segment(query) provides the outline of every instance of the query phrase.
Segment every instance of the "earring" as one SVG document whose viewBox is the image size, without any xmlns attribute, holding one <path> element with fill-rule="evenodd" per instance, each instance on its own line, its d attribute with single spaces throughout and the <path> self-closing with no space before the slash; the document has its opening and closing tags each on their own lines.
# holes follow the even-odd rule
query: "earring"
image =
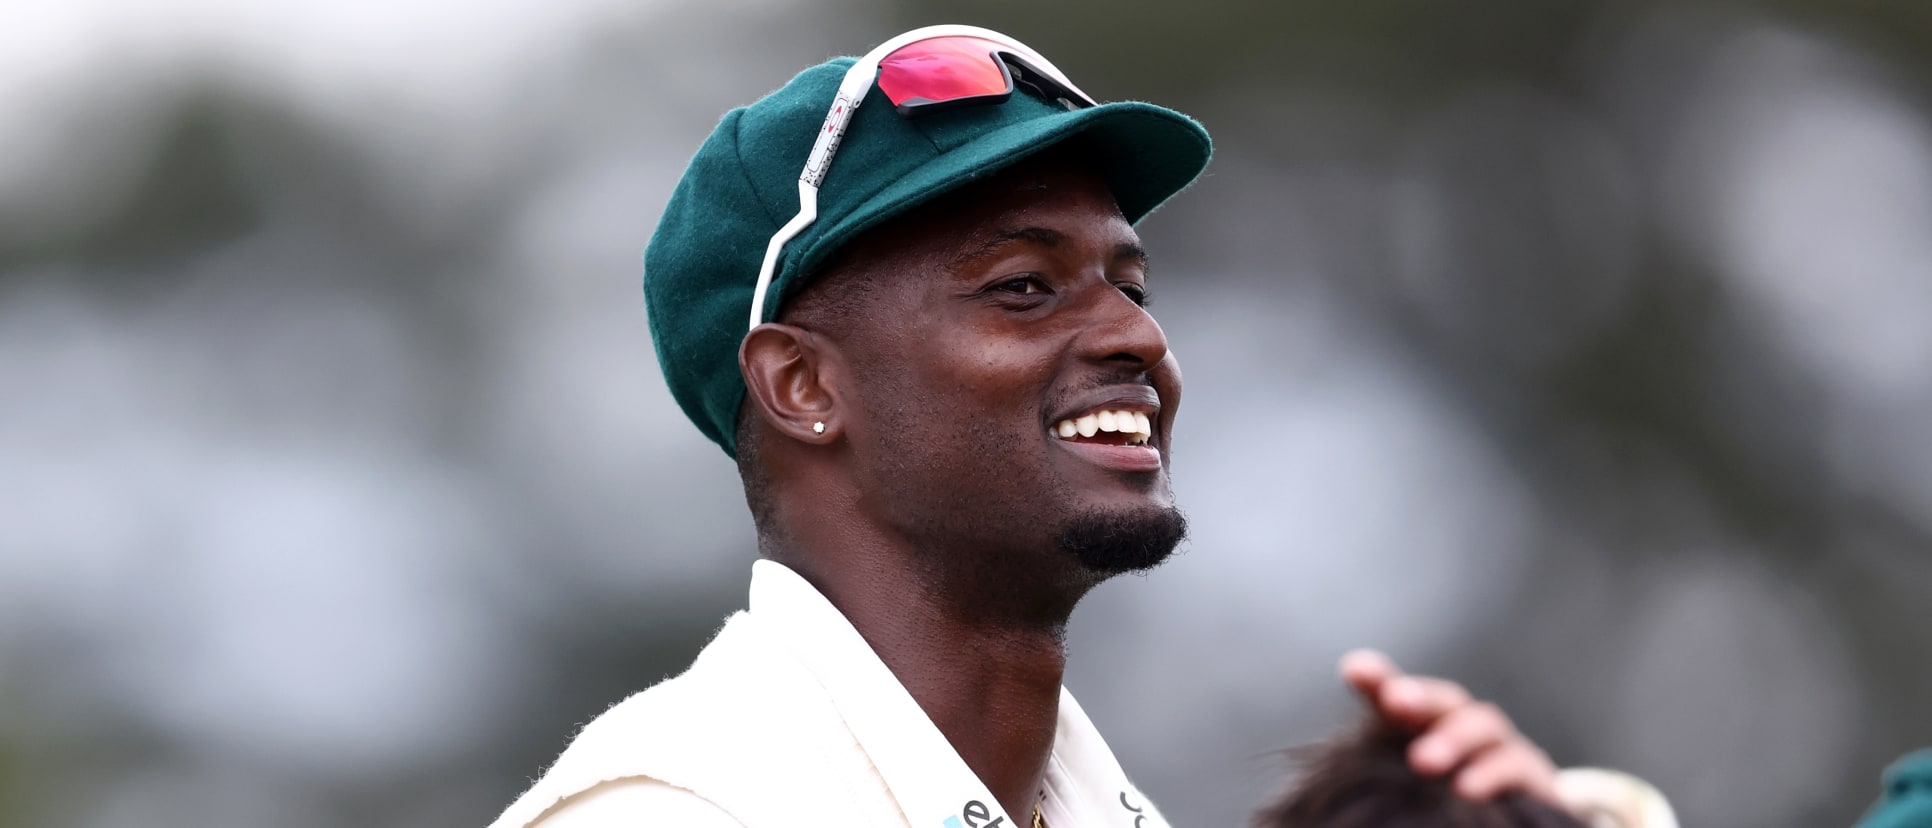
<svg viewBox="0 0 1932 828">
<path fill-rule="evenodd" d="M 823 434 L 825 430 L 825 424 L 821 421 L 816 421 L 813 426 L 813 432 L 816 434 Z"/>
</svg>

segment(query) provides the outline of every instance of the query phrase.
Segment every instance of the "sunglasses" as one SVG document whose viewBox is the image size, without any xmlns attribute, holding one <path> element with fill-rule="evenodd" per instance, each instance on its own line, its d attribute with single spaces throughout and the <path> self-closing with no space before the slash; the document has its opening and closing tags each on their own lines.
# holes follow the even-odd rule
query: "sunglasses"
<svg viewBox="0 0 1932 828">
<path fill-rule="evenodd" d="M 1075 86 L 1043 56 L 1008 36 L 988 29 L 961 25 L 941 25 L 917 29 L 890 39 L 858 60 L 846 73 L 799 178 L 800 211 L 770 238 L 751 304 L 750 327 L 761 325 L 763 305 L 783 247 L 817 219 L 817 194 L 854 113 L 875 82 L 901 116 L 908 117 L 965 106 L 1003 103 L 1018 88 L 1072 110 L 1099 105 Z"/>
</svg>

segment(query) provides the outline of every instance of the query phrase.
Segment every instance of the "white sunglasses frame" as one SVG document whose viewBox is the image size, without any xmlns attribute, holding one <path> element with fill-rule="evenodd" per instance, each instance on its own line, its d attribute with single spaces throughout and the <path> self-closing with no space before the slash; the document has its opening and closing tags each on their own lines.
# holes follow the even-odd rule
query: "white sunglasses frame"
<svg viewBox="0 0 1932 828">
<path fill-rule="evenodd" d="M 1060 70 L 1035 51 L 1014 39 L 998 32 L 974 26 L 948 24 L 922 27 L 891 38 L 869 52 L 850 67 L 844 77 L 798 180 L 800 205 L 798 213 L 778 230 L 769 241 L 754 290 L 748 326 L 754 329 L 763 323 L 763 308 L 779 257 L 785 245 L 817 219 L 817 195 L 845 131 L 860 104 L 875 83 L 880 63 L 900 48 L 924 40 L 942 37 L 965 36 L 984 39 L 998 44 L 1024 60 L 1029 68 L 1047 75 L 1056 83 L 1078 96 L 1079 102 L 1087 106 L 1099 106 L 1096 101 L 1071 83 Z"/>
</svg>

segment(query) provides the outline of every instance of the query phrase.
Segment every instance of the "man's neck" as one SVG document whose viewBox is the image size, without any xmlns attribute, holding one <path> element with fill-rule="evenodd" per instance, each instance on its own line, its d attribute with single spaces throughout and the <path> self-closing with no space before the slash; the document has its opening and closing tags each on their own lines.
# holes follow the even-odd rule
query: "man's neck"
<svg viewBox="0 0 1932 828">
<path fill-rule="evenodd" d="M 1060 692 L 1066 657 L 1064 645 L 1065 611 L 1015 622 L 977 608 L 958 606 L 959 592 L 935 585 L 904 557 L 882 568 L 875 557 L 869 566 L 827 565 L 822 557 L 784 561 L 814 585 L 850 621 L 1007 812 L 1023 828 L 1037 801 L 1056 733 Z"/>
</svg>

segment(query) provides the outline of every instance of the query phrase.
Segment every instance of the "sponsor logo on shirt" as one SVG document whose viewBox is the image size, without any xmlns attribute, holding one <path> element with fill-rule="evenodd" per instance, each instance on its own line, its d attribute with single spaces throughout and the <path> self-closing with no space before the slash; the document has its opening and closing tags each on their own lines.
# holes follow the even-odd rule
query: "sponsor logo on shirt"
<svg viewBox="0 0 1932 828">
<path fill-rule="evenodd" d="M 969 800 L 963 806 L 960 814 L 947 817 L 943 824 L 944 828 L 998 828 L 1006 821 L 1003 816 L 995 817 L 985 804 L 977 800 Z"/>
</svg>

